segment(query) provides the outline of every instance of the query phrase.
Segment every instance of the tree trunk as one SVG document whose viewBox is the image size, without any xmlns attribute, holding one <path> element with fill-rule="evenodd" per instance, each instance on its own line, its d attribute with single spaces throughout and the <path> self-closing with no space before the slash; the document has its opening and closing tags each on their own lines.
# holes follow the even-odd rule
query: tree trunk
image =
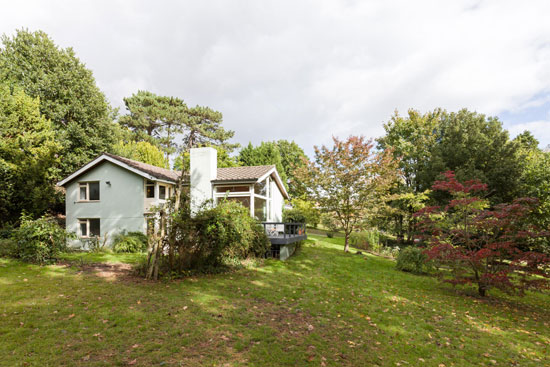
<svg viewBox="0 0 550 367">
<path fill-rule="evenodd" d="M 345 245 L 344 250 L 345 252 L 349 252 L 349 234 L 346 230 L 345 235 Z"/>
<path fill-rule="evenodd" d="M 478 292 L 481 297 L 485 297 L 486 295 L 486 290 L 485 286 L 480 283 L 478 283 Z"/>
</svg>

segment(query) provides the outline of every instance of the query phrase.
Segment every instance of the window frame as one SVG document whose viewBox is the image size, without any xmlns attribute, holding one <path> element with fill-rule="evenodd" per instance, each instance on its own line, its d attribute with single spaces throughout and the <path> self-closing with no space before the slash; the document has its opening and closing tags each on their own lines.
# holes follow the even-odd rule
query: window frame
<svg viewBox="0 0 550 367">
<path fill-rule="evenodd" d="M 100 218 L 78 218 L 78 222 L 80 235 L 80 238 L 88 239 L 97 237 L 101 237 L 101 222 Z M 90 235 L 90 230 L 91 226 L 90 221 L 92 220 L 96 220 L 98 221 L 99 233 L 98 235 Z M 82 224 L 86 224 L 86 235 L 82 235 Z"/>
<path fill-rule="evenodd" d="M 101 196 L 100 181 L 81 181 L 83 182 L 78 182 L 78 198 L 77 202 L 99 202 L 101 198 Z M 99 199 L 96 199 L 90 200 L 90 184 L 93 183 L 97 183 L 98 187 Z M 85 188 L 85 194 L 86 198 L 84 199 L 81 198 L 81 192 L 82 188 Z"/>
<path fill-rule="evenodd" d="M 151 180 L 145 180 L 144 189 L 145 199 L 155 199 L 156 197 L 156 182 Z M 148 187 L 152 187 L 153 189 L 153 196 L 151 197 L 148 196 Z"/>
<path fill-rule="evenodd" d="M 158 197 L 159 195 L 159 200 L 167 200 L 169 198 L 168 193 L 168 187 L 167 185 L 163 185 L 159 184 L 158 186 L 159 192 Z M 161 192 L 163 188 L 164 190 L 164 198 L 161 197 Z"/>
<path fill-rule="evenodd" d="M 251 181 L 247 183 L 238 183 L 217 185 L 213 187 L 213 195 L 216 206 L 219 200 L 224 198 L 245 197 L 249 199 L 250 203 L 250 213 L 251 217 L 256 218 L 254 204 L 255 199 L 258 198 L 265 200 L 266 204 L 266 221 L 272 221 L 272 184 L 273 180 L 270 175 L 263 179 L 266 183 L 265 187 L 266 189 L 265 195 L 256 194 L 255 189 L 256 185 L 263 181 Z M 226 187 L 243 187 L 248 185 L 248 191 L 233 192 L 229 191 L 224 192 L 220 190 Z"/>
</svg>

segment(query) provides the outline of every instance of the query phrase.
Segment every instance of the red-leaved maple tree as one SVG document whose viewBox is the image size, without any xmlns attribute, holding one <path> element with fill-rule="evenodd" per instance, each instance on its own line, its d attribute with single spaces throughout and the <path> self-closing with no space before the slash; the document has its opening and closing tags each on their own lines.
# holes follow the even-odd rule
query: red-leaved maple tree
<svg viewBox="0 0 550 367">
<path fill-rule="evenodd" d="M 496 288 L 509 293 L 523 294 L 525 290 L 546 288 L 550 287 L 550 256 L 532 251 L 532 239 L 542 236 L 549 236 L 548 232 L 538 230 L 528 222 L 528 214 L 535 208 L 536 200 L 529 198 L 517 199 L 509 204 L 503 204 L 490 208 L 487 200 L 481 197 L 487 189 L 486 185 L 476 180 L 460 183 L 452 172 L 445 172 L 445 180 L 434 182 L 433 189 L 448 192 L 451 197 L 447 205 L 426 207 L 415 214 L 419 219 L 420 238 L 427 242 L 426 254 L 440 266 L 443 279 L 455 285 L 475 284 L 480 295 L 484 297 L 489 289 Z"/>
</svg>

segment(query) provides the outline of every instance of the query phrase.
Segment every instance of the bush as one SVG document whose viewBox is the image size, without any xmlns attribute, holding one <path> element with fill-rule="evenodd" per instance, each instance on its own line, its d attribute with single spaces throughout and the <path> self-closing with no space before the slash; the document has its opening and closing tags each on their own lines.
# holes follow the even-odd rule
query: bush
<svg viewBox="0 0 550 367">
<path fill-rule="evenodd" d="M 301 199 L 292 199 L 292 205 L 294 209 L 298 210 L 302 213 L 305 218 L 303 222 L 312 227 L 317 228 L 320 221 L 320 212 L 315 206 L 313 202 Z M 284 213 L 283 216 L 284 218 Z"/>
<path fill-rule="evenodd" d="M 56 259 L 59 253 L 67 249 L 67 239 L 75 237 L 74 234 L 70 234 L 64 229 L 58 225 L 54 218 L 44 216 L 36 220 L 34 220 L 24 215 L 21 218 L 21 223 L 20 227 L 14 230 L 12 238 L 14 245 L 11 256 L 21 259 L 25 261 L 43 264 L 52 260 Z"/>
<path fill-rule="evenodd" d="M 113 241 L 113 251 L 119 253 L 134 253 L 143 252 L 147 250 L 148 239 L 146 235 L 140 232 L 122 232 L 114 236 Z"/>
<path fill-rule="evenodd" d="M 237 203 L 229 201 L 225 201 L 220 203 L 214 208 L 201 211 L 195 216 L 194 221 L 196 233 L 193 260 L 190 267 L 215 266 L 221 266 L 225 260 L 235 258 L 241 259 L 251 256 L 264 256 L 270 247 L 270 243 L 261 225 L 255 219 L 250 216 L 248 209 Z"/>
<path fill-rule="evenodd" d="M 376 247 L 379 243 L 379 231 L 363 231 L 361 232 L 352 232 L 350 236 L 350 244 L 355 247 L 366 250 L 371 250 Z"/>
<path fill-rule="evenodd" d="M 339 231 L 341 226 L 339 221 L 335 219 L 335 214 L 333 213 L 323 213 L 321 216 L 321 224 L 330 232 L 337 232 Z"/>
<path fill-rule="evenodd" d="M 8 238 L 0 238 L 0 257 L 11 257 L 14 255 L 15 249 L 15 245 L 14 241 Z"/>
<path fill-rule="evenodd" d="M 423 274 L 429 272 L 431 269 L 431 264 L 428 260 L 428 258 L 421 248 L 409 246 L 400 251 L 397 257 L 396 268 L 402 271 L 409 272 L 417 274 Z"/>
<path fill-rule="evenodd" d="M 334 237 L 334 233 L 332 232 L 327 232 L 326 234 L 327 238 L 332 238 Z"/>
<path fill-rule="evenodd" d="M 295 209 L 285 209 L 283 212 L 283 219 L 282 217 L 283 222 L 290 223 L 308 223 L 306 215 L 302 210 L 294 208 Z"/>
</svg>

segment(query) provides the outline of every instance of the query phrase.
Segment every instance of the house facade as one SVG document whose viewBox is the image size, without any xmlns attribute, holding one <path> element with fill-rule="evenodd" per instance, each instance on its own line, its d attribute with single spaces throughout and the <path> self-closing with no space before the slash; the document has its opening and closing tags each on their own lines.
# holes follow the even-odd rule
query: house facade
<svg viewBox="0 0 550 367">
<path fill-rule="evenodd" d="M 114 235 L 123 231 L 130 232 L 135 230 L 146 234 L 148 218 L 151 214 L 151 208 L 163 205 L 172 196 L 181 173 L 110 154 L 104 153 L 57 184 L 66 189 L 66 229 L 77 234 L 78 239 L 72 242 L 72 246 L 85 248 L 90 239 L 95 238 L 109 246 Z M 190 185 L 191 211 L 195 212 L 206 203 L 216 204 L 221 200 L 237 201 L 250 210 L 250 215 L 263 222 L 281 222 L 284 200 L 289 198 L 275 166 L 257 166 L 249 167 L 217 168 L 217 151 L 212 148 L 197 148 L 191 150 L 190 176 L 184 179 L 183 185 Z"/>
</svg>

